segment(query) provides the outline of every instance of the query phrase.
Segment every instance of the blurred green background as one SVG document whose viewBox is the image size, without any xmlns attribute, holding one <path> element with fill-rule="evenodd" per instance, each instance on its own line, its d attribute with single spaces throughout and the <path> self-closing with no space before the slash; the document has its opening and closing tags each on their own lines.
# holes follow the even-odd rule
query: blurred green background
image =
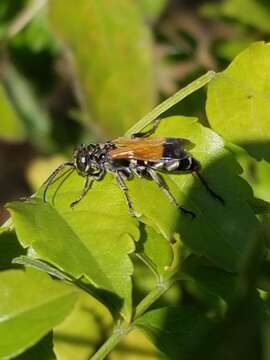
<svg viewBox="0 0 270 360">
<path fill-rule="evenodd" d="M 157 104 L 191 81 L 208 70 L 222 71 L 237 54 L 251 43 L 260 40 L 268 41 L 270 33 L 270 2 L 266 0 L 121 0 L 80 0 L 74 1 L 54 0 L 1 0 L 0 7 L 0 225 L 9 217 L 3 205 L 8 201 L 32 194 L 59 163 L 70 157 L 73 147 L 82 142 L 98 141 L 122 135 L 130 127 Z M 60 359 L 83 359 L 107 338 L 111 321 L 110 315 L 95 300 L 82 297 L 74 312 L 56 331 L 56 351 Z M 111 359 L 156 359 L 156 350 L 142 334 L 133 332 L 112 354 Z M 181 298 L 182 303 L 194 302 L 203 308 L 222 310 L 222 306 L 213 295 L 189 284 L 186 289 L 174 288 L 165 297 L 164 303 L 175 304 Z M 196 115 L 204 125 L 208 125 L 204 109 L 206 90 L 202 89 L 170 110 L 168 114 Z M 137 294 L 143 293 L 153 285 L 153 279 L 143 276 L 143 283 L 135 283 Z M 242 319 L 232 316 L 237 335 L 238 324 L 246 324 Z M 231 325 L 228 320 L 222 331 L 227 337 Z M 257 352 L 251 357 L 243 357 L 257 360 Z M 244 321 L 248 314 L 243 312 Z M 138 265 L 137 272 L 143 271 Z M 254 334 L 248 334 L 252 340 Z"/>
</svg>

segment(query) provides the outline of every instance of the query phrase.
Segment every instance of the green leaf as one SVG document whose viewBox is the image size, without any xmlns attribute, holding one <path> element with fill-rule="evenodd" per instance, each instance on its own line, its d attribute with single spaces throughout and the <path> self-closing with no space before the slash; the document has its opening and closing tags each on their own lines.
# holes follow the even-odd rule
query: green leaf
<svg viewBox="0 0 270 360">
<path fill-rule="evenodd" d="M 229 144 L 228 147 L 234 154 L 237 160 L 241 166 L 243 170 L 241 176 L 249 183 L 252 188 L 255 197 L 259 199 L 270 202 L 270 190 L 269 186 L 270 172 L 270 165 L 268 161 L 262 160 L 258 161 L 253 157 L 248 154 L 242 147 L 237 146 L 233 144 Z"/>
<path fill-rule="evenodd" d="M 257 157 L 263 157 L 269 160 L 270 156 L 269 144 L 270 138 L 269 113 L 270 109 L 270 104 L 268 100 L 268 96 L 270 91 L 270 75 L 268 70 L 270 65 L 270 44 L 259 42 L 253 44 L 248 48 L 237 56 L 226 70 L 221 73 L 209 84 L 208 91 L 207 107 L 206 107 L 208 119 L 212 128 L 219 133 L 226 139 L 230 141 L 243 146 L 253 155 Z"/>
<path fill-rule="evenodd" d="M 165 237 L 158 233 L 152 228 L 148 226 L 144 226 L 146 227 L 141 227 L 141 238 L 137 244 L 136 251 L 138 254 L 146 264 L 160 279 L 168 273 L 172 264 L 173 258 L 173 253 L 171 245 Z"/>
<path fill-rule="evenodd" d="M 188 275 L 191 278 L 201 287 L 206 291 L 211 294 L 217 297 L 221 298 L 228 303 L 232 303 L 235 299 L 237 294 L 236 291 L 236 280 L 237 280 L 235 275 L 224 271 L 215 267 L 205 259 L 195 256 L 191 256 L 185 260 L 181 268 L 184 274 Z"/>
<path fill-rule="evenodd" d="M 37 343 L 19 356 L 15 357 L 15 360 L 56 360 L 56 358 L 55 354 L 53 350 L 54 346 L 53 341 L 53 332 L 51 332 L 43 338 Z"/>
<path fill-rule="evenodd" d="M 22 122 L 16 113 L 16 112 L 7 96 L 5 91 L 2 85 L 0 85 L 0 116 L 1 120 L 0 125 L 0 138 L 11 141 L 17 141 L 25 139 L 26 133 Z"/>
<path fill-rule="evenodd" d="M 123 0 L 101 0 L 97 1 L 79 0 L 75 2 L 59 0 L 50 2 L 52 18 L 55 27 L 67 43 L 71 46 L 78 68 L 78 72 L 92 117 L 98 122 L 109 135 L 119 135 L 129 128 L 134 122 L 153 107 L 155 95 L 154 85 L 150 35 L 144 23 L 142 15 L 136 2 Z M 81 26 L 74 26 L 74 16 L 77 22 Z M 62 15 L 65 8 L 65 16 Z"/>
<path fill-rule="evenodd" d="M 168 186 L 183 207 L 193 211 L 197 216 L 193 221 L 190 216 L 180 213 L 153 181 L 136 179 L 128 184 L 136 212 L 143 215 L 140 219 L 154 228 L 170 241 L 174 239 L 175 234 L 180 234 L 181 240 L 195 252 L 212 259 L 217 265 L 234 272 L 238 268 L 239 260 L 253 233 L 259 224 L 247 202 L 252 196 L 250 189 L 244 181 L 238 176 L 241 170 L 234 158 L 224 147 L 224 142 L 216 133 L 198 123 L 196 119 L 182 116 L 166 118 L 161 122 L 155 136 L 179 137 L 188 138 L 195 146 L 191 153 L 201 164 L 201 173 L 207 181 L 210 187 L 220 195 L 225 200 L 225 206 L 211 196 L 206 190 L 200 181 L 192 174 L 162 174 Z"/>
<path fill-rule="evenodd" d="M 166 307 L 147 312 L 147 313 L 135 321 L 134 325 L 144 331 L 149 338 L 162 353 L 164 353 L 166 359 L 175 360 L 181 359 L 182 360 L 193 359 L 196 357 L 193 357 L 203 345 L 206 338 L 208 337 L 211 326 L 211 322 L 200 312 L 194 308 L 181 306 L 182 307 Z"/>
<path fill-rule="evenodd" d="M 0 272 L 0 287 L 1 291 L 0 314 L 0 358 L 5 358 L 14 356 L 21 353 L 33 345 L 47 333 L 53 327 L 58 324 L 70 313 L 77 298 L 77 292 L 73 287 L 61 282 L 52 279 L 47 275 L 35 270 L 29 269 L 25 271 L 21 270 L 9 270 Z"/>
<path fill-rule="evenodd" d="M 25 203 L 19 202 L 9 204 L 18 237 L 23 246 L 33 248 L 40 259 L 47 261 L 77 279 L 83 278 L 89 285 L 98 298 L 103 297 L 103 300 L 115 315 L 120 311 L 128 319 L 131 315 L 131 290 L 132 286 L 130 277 L 133 272 L 133 267 L 128 255 L 134 250 L 133 240 L 139 239 L 139 232 L 137 228 L 137 222 L 128 214 L 125 202 L 123 200 L 121 192 L 108 176 L 101 182 L 95 183 L 85 198 L 72 210 L 69 205 L 76 198 L 83 186 L 83 179 L 75 174 L 68 179 L 61 187 L 54 198 L 55 206 L 45 204 L 39 198 Z M 49 196 L 53 197 L 62 180 L 62 179 L 51 186 Z"/>
</svg>

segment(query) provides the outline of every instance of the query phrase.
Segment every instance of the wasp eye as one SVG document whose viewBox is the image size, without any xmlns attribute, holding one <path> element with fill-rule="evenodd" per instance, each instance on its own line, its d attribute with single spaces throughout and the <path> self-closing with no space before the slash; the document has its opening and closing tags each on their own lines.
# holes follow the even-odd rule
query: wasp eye
<svg viewBox="0 0 270 360">
<path fill-rule="evenodd" d="M 79 172 L 83 173 L 86 172 L 88 165 L 87 157 L 85 156 L 79 156 L 81 157 L 77 157 L 76 162 L 76 166 Z"/>
</svg>

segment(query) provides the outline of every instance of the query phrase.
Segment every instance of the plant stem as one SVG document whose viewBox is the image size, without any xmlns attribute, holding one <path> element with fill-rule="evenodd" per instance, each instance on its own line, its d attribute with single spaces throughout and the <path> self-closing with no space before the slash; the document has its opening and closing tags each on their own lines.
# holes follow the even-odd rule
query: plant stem
<svg viewBox="0 0 270 360">
<path fill-rule="evenodd" d="M 98 350 L 93 356 L 88 359 L 91 360 L 103 360 L 115 347 L 118 344 L 122 337 L 126 335 L 130 330 L 131 329 L 119 328 L 114 331 L 114 332 L 107 340 Z"/>
<path fill-rule="evenodd" d="M 134 319 L 135 320 L 139 317 L 144 314 L 147 309 L 158 299 L 170 288 L 175 281 L 175 278 L 171 278 L 161 283 L 163 284 L 159 284 L 148 294 L 147 294 L 145 298 L 143 298 L 136 308 L 135 312 Z"/>
<path fill-rule="evenodd" d="M 192 93 L 201 88 L 212 80 L 217 74 L 213 71 L 208 71 L 208 72 L 181 89 L 169 98 L 154 108 L 151 112 L 146 115 L 141 119 L 131 128 L 126 132 L 125 136 L 130 136 L 135 133 L 139 132 L 156 119 L 157 117 Z"/>
<path fill-rule="evenodd" d="M 129 327 L 122 327 L 116 328 L 114 332 L 111 337 L 107 339 L 107 340 L 99 349 L 89 360 L 103 360 L 115 347 L 119 343 L 121 339 L 134 329 L 135 324 L 131 323 Z M 175 280 L 176 279 L 172 279 L 172 278 L 161 284 L 159 284 L 140 302 L 135 311 L 134 320 L 135 320 L 139 317 L 161 296 L 171 287 Z"/>
</svg>

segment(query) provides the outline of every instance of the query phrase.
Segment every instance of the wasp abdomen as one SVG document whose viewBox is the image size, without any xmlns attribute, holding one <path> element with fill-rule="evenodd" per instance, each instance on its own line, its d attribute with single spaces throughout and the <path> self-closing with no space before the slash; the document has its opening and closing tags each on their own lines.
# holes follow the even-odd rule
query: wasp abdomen
<svg viewBox="0 0 270 360">
<path fill-rule="evenodd" d="M 165 141 L 163 145 L 163 158 L 181 159 L 185 158 L 188 156 L 183 146 L 185 141 L 184 139 L 176 138 L 165 138 Z"/>
</svg>

